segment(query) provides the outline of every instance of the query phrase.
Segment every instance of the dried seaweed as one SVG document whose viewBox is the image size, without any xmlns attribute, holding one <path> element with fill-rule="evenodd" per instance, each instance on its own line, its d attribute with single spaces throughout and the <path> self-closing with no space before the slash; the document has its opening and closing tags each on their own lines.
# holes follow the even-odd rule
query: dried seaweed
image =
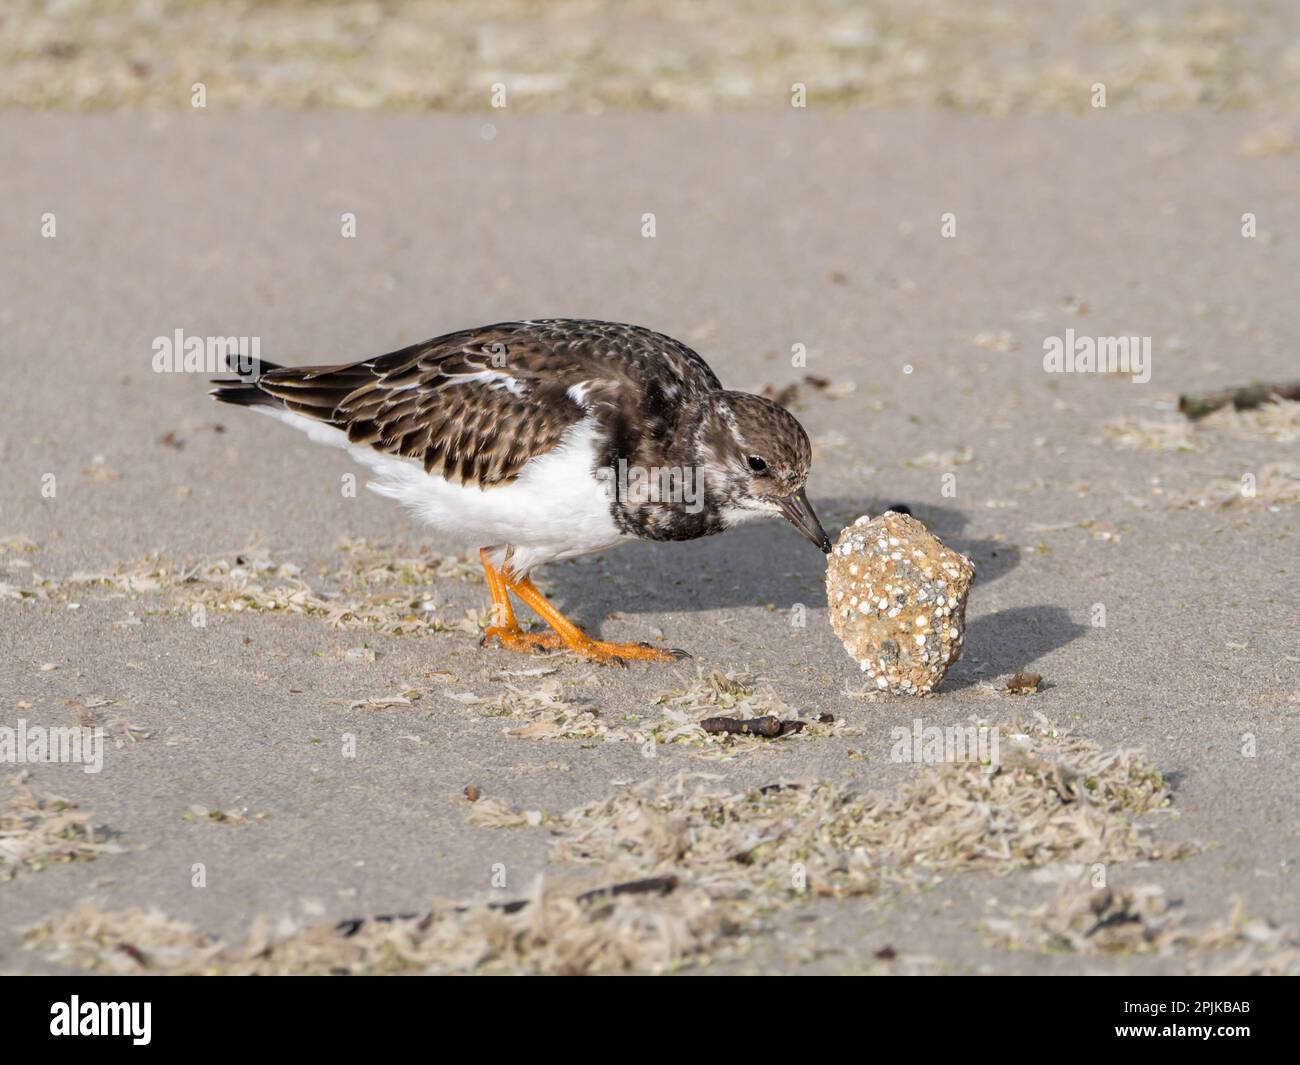
<svg viewBox="0 0 1300 1065">
<path fill-rule="evenodd" d="M 1108 442 L 1114 447 L 1121 450 L 1145 450 L 1161 452 L 1191 452 L 1204 450 L 1208 445 L 1198 434 L 1194 425 L 1183 419 L 1164 421 L 1126 417 L 1109 422 L 1103 428 L 1103 433 Z"/>
<path fill-rule="evenodd" d="M 1300 975 L 1300 939 L 1259 919 L 1248 919 L 1239 898 L 1228 918 L 1200 931 L 1189 929 L 1179 903 L 1168 899 L 1162 886 L 1146 884 L 1122 890 L 1069 888 L 1036 908 L 1013 910 L 1007 917 L 986 919 L 982 924 L 1001 948 L 1086 955 L 1177 954 L 1198 962 L 1198 970 L 1236 973 Z M 1201 956 L 1231 950 L 1238 951 L 1232 958 L 1200 960 Z"/>
<path fill-rule="evenodd" d="M 729 758 L 771 747 L 767 739 L 804 733 L 815 736 L 846 734 L 846 726 L 833 720 L 812 722 L 798 719 L 776 693 L 747 674 L 715 672 L 698 674 L 682 688 L 656 693 L 650 704 L 660 709 L 660 717 L 638 720 L 626 715 L 621 722 L 609 720 L 592 702 L 575 699 L 558 679 L 550 679 L 531 691 L 507 682 L 497 695 L 481 696 L 473 692 L 444 693 L 447 700 L 477 709 L 486 716 L 508 719 L 508 737 L 539 740 L 565 739 L 637 744 L 684 744 L 700 747 L 703 757 Z M 767 722 L 763 730 L 738 730 L 708 727 L 707 721 L 736 717 Z M 731 715 L 720 715 L 719 710 L 735 712 Z"/>
<path fill-rule="evenodd" d="M 51 864 L 92 860 L 101 854 L 122 852 L 123 848 L 109 840 L 106 831 L 93 825 L 93 815 L 81 811 L 68 800 L 52 795 L 39 795 L 28 785 L 29 774 L 23 773 L 9 778 L 17 793 L 0 810 L 0 881 L 12 879 L 20 873 L 37 871 Z"/>
<path fill-rule="evenodd" d="M 657 743 L 683 743 L 701 747 L 705 756 L 713 759 L 728 758 L 740 754 L 772 749 L 771 738 L 801 735 L 816 738 L 850 734 L 849 726 L 833 719 L 809 721 L 800 718 L 770 686 L 751 674 L 715 670 L 709 673 L 699 672 L 683 687 L 659 692 L 652 698 L 652 705 L 660 707 L 662 718 L 648 727 L 647 734 Z M 706 722 L 722 719 L 768 722 L 761 730 L 736 731 L 727 726 L 706 727 Z"/>
<path fill-rule="evenodd" d="M 1223 409 L 1207 416 L 1199 424 L 1203 427 L 1216 430 L 1237 437 L 1247 439 L 1268 439 L 1283 443 L 1292 443 L 1300 441 L 1300 401 L 1278 399 L 1245 409 Z"/>
<path fill-rule="evenodd" d="M 996 765 L 946 764 L 927 770 L 889 796 L 863 795 L 834 782 L 783 783 L 736 793 L 716 775 L 680 774 L 667 782 L 646 782 L 558 816 L 516 809 L 497 797 L 455 798 L 470 824 L 487 827 L 544 828 L 551 833 L 557 861 L 597 868 L 605 886 L 536 884 L 526 899 L 507 903 L 484 898 L 468 905 L 436 901 L 425 916 L 350 922 L 347 936 L 331 925 L 254 925 L 246 943 L 235 948 L 153 912 L 102 913 L 87 903 L 32 930 L 28 943 L 54 959 L 101 971 L 263 973 L 542 972 L 664 972 L 738 951 L 769 909 L 812 895 L 864 895 L 916 886 L 959 869 L 1006 870 L 1049 863 L 1161 857 L 1141 815 L 1165 808 L 1169 799 L 1160 775 L 1135 751 L 1106 751 L 1036 716 L 1008 733 L 1009 756 Z M 708 685 L 716 701 L 745 701 L 751 693 L 720 676 Z M 610 880 L 673 886 L 673 890 L 611 891 Z"/>
<path fill-rule="evenodd" d="M 1299 101 L 1288 44 L 1297 36 L 1288 5 L 1146 5 L 975 5 L 954 0 L 878 0 L 868 8 L 825 0 L 794 6 L 772 0 L 704 4 L 659 0 L 653 18 L 620 18 L 616 3 L 540 4 L 532 0 L 501 0 L 485 6 L 464 0 L 417 0 L 374 6 L 296 2 L 252 5 L 223 0 L 171 5 L 162 19 L 150 4 L 53 5 L 21 0 L 21 21 L 0 40 L 0 104 L 20 109 L 174 109 L 189 105 L 193 72 L 202 69 L 208 91 L 233 109 L 316 109 L 478 112 L 487 106 L 482 64 L 507 75 L 510 112 L 725 111 L 760 106 L 796 73 L 806 79 L 810 106 L 834 110 L 932 107 L 991 115 L 1089 112 L 1092 78 L 1104 70 L 1111 109 L 1156 111 L 1264 109 L 1289 115 Z M 1245 156 L 1296 151 L 1290 126 L 1271 120 L 1239 148 Z M 1056 46 L 1063 40 L 1078 42 L 1074 57 Z"/>
<path fill-rule="evenodd" d="M 435 901 L 430 912 L 422 916 L 358 922 L 343 935 L 333 922 L 300 926 L 256 920 L 242 945 L 230 945 L 155 911 L 103 912 L 89 901 L 28 931 L 27 942 L 52 960 L 99 972 L 251 975 L 312 974 L 519 973 L 572 974 L 637 972 L 663 973 L 704 960 L 723 946 L 732 929 L 705 892 L 688 886 L 657 893 L 561 888 L 538 878 L 522 906 L 479 904 L 469 907 L 446 900 Z"/>
<path fill-rule="evenodd" d="M 624 877 L 686 870 L 700 883 L 725 885 L 730 891 L 813 890 L 824 895 L 875 891 L 883 881 L 912 882 L 952 870 L 982 868 L 1001 872 L 1063 860 L 1090 861 L 1161 856 L 1139 816 L 1168 806 L 1169 798 L 1161 775 L 1135 751 L 1108 751 L 1059 729 L 1037 714 L 1023 729 L 999 726 L 1010 737 L 999 764 L 947 763 L 932 767 L 891 795 L 863 795 L 830 780 L 736 793 L 710 786 L 711 778 L 681 774 L 668 783 L 645 782 L 556 818 L 556 857 L 565 861 L 596 862 Z"/>
<path fill-rule="evenodd" d="M 550 679 L 531 691 L 506 682 L 503 691 L 494 696 L 479 696 L 471 692 L 447 693 L 446 698 L 460 704 L 477 708 L 486 716 L 507 718 L 513 723 L 504 730 L 509 737 L 531 739 L 598 739 L 618 741 L 631 738 L 625 730 L 613 728 L 602 719 L 596 709 L 588 704 L 579 704 L 566 697 L 564 686 L 558 680 Z"/>
<path fill-rule="evenodd" d="M 64 579 L 40 575 L 28 587 L 6 586 L 5 594 L 14 597 L 66 598 L 93 588 L 104 588 L 119 596 L 167 596 L 171 609 L 185 612 L 192 620 L 209 612 L 224 614 L 245 612 L 298 614 L 318 618 L 332 626 L 365 628 L 388 635 L 417 635 L 446 631 L 461 631 L 477 635 L 489 621 L 488 607 L 448 614 L 427 596 L 436 579 L 469 577 L 474 571 L 468 559 L 426 553 L 413 558 L 362 540 L 341 542 L 345 566 L 312 582 L 297 563 L 275 560 L 264 548 L 254 547 L 188 562 L 173 562 L 156 555 L 105 572 L 76 572 Z"/>
<path fill-rule="evenodd" d="M 1243 475 L 1218 477 L 1199 490 L 1181 498 L 1181 505 L 1188 508 L 1215 508 L 1219 509 L 1265 507 L 1270 509 L 1300 504 L 1300 463 L 1283 461 L 1265 464 Z"/>
</svg>

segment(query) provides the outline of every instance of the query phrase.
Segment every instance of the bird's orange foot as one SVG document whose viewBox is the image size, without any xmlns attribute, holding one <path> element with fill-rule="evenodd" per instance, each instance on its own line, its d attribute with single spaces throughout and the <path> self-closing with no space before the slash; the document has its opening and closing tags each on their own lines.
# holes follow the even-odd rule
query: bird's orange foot
<svg viewBox="0 0 1300 1065">
<path fill-rule="evenodd" d="M 645 643 L 620 643 L 595 640 L 583 634 L 581 638 L 568 643 L 569 650 L 597 664 L 626 667 L 628 661 L 675 661 L 691 657 L 687 652 L 679 649 L 661 648 Z"/>
<path fill-rule="evenodd" d="M 492 625 L 487 628 L 480 640 L 481 647 L 495 641 L 504 649 L 519 653 L 534 654 L 565 649 L 565 645 L 556 633 L 529 633 L 517 626 L 506 626 Z"/>
<path fill-rule="evenodd" d="M 562 615 L 542 594 L 527 577 L 514 578 L 492 566 L 487 548 L 480 552 L 494 606 L 494 624 L 488 627 L 480 641 L 482 647 L 495 640 L 502 648 L 522 653 L 538 653 L 549 650 L 566 649 L 590 661 L 600 664 L 625 667 L 629 661 L 676 661 L 691 656 L 683 650 L 658 648 L 645 643 L 617 643 L 595 640 Z M 542 634 L 525 633 L 518 624 L 509 600 L 511 590 L 551 626 L 554 632 Z"/>
</svg>

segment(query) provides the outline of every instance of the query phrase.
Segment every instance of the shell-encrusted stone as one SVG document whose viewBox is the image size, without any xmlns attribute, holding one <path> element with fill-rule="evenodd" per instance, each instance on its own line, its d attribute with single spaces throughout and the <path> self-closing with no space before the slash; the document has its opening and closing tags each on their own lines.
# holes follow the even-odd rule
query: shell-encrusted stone
<svg viewBox="0 0 1300 1065">
<path fill-rule="evenodd" d="M 827 580 L 830 623 L 851 657 L 881 690 L 920 695 L 938 686 L 961 652 L 967 594 L 976 572 L 970 560 L 946 547 L 915 518 L 890 511 L 874 519 L 861 518 L 844 529 L 829 560 Z"/>
</svg>

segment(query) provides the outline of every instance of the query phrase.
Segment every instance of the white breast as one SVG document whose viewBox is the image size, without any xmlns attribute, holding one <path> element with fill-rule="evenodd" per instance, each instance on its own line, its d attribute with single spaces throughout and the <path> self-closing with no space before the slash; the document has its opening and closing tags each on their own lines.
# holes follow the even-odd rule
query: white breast
<svg viewBox="0 0 1300 1065">
<path fill-rule="evenodd" d="M 593 417 L 573 425 L 557 447 L 528 463 L 514 482 L 484 489 L 450 482 L 425 472 L 420 462 L 386 454 L 350 442 L 343 431 L 281 408 L 253 407 L 303 431 L 315 442 L 343 448 L 378 475 L 366 487 L 401 503 L 443 535 L 466 546 L 492 548 L 496 564 L 503 562 L 510 547 L 510 568 L 521 575 L 546 562 L 605 549 L 629 539 L 613 523 L 607 491 L 593 476 L 601 437 Z"/>
</svg>

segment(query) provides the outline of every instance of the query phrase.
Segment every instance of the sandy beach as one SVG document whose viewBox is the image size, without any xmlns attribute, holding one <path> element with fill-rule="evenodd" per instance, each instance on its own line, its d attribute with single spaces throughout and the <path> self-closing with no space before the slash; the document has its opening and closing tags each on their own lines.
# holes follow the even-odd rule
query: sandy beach
<svg viewBox="0 0 1300 1065">
<path fill-rule="evenodd" d="M 239 947 L 259 918 L 287 938 L 350 918 L 531 898 L 533 911 L 617 880 L 676 875 L 676 891 L 625 902 L 624 952 L 590 952 L 590 971 L 980 973 L 1295 972 L 1300 960 L 1298 750 L 1300 403 L 1188 421 L 1175 408 L 1182 392 L 1296 377 L 1297 159 L 1257 110 L 1008 114 L 782 107 L 740 114 L 346 113 L 271 110 L 0 114 L 0 321 L 7 386 L 0 394 L 0 725 L 102 729 L 102 772 L 72 763 L 0 766 L 0 819 L 17 843 L 0 865 L 0 972 L 183 970 L 204 935 Z M 808 430 L 815 450 L 809 493 L 829 533 L 898 500 L 976 566 L 964 656 L 931 697 L 887 697 L 870 690 L 827 623 L 824 557 L 788 527 L 769 522 L 689 544 L 640 544 L 546 568 L 541 587 L 603 637 L 687 648 L 692 660 L 613 671 L 565 655 L 526 657 L 477 646 L 489 599 L 472 551 L 432 539 L 393 504 L 365 490 L 365 470 L 274 422 L 210 402 L 204 372 L 154 372 L 156 337 L 257 337 L 263 357 L 290 365 L 353 361 L 472 324 L 557 315 L 636 322 L 678 337 L 701 353 L 729 387 L 780 396 Z M 1003 742 L 1090 767 L 1081 779 L 1030 773 L 1001 802 L 958 767 L 899 763 L 892 729 L 998 724 Z M 1044 343 L 1073 336 L 1149 338 L 1149 376 L 1044 370 Z M 835 843 L 799 819 L 845 792 L 888 798 L 874 843 Z M 481 963 L 507 971 L 570 971 L 564 937 L 592 932 L 573 904 L 555 910 L 545 945 Z M 668 795 L 655 808 L 682 845 L 616 842 L 619 809 L 596 806 L 641 790 Z M 808 721 L 803 733 L 772 739 L 707 737 L 693 722 L 737 708 Z M 1138 933 L 1090 940 L 1072 907 L 1096 890 L 1099 875 Z M 726 794 L 736 838 L 713 843 L 686 798 L 701 787 Z M 759 856 L 743 884 L 706 852 L 745 841 Z M 188 928 L 171 955 L 138 912 L 153 909 Z M 456 927 L 450 969 L 474 971 L 474 930 Z M 1039 691 L 1007 691 L 1016 670 L 1042 675 Z M 103 946 L 125 938 L 149 961 Z"/>
</svg>

